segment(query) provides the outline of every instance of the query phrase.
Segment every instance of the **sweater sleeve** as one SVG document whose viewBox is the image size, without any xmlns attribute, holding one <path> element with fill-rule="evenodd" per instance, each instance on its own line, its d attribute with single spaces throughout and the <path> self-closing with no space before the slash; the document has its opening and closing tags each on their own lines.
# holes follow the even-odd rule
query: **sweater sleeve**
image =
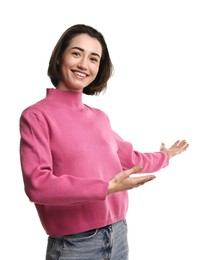
<svg viewBox="0 0 207 260">
<path fill-rule="evenodd" d="M 50 148 L 50 144 L 49 127 L 43 115 L 35 111 L 31 111 L 27 109 L 22 114 L 20 118 L 20 158 L 24 183 L 26 193 L 30 200 L 31 201 L 38 204 L 55 205 L 67 205 L 89 201 L 104 200 L 106 197 L 108 185 L 104 180 L 96 179 L 77 178 L 71 175 L 67 172 L 60 176 L 53 175 L 53 160 Z"/>
<path fill-rule="evenodd" d="M 123 169 L 128 169 L 136 165 L 141 165 L 143 168 L 141 172 L 139 173 L 150 173 L 155 172 L 165 167 L 169 164 L 169 158 L 167 154 L 163 152 L 143 153 L 136 151 L 133 150 L 133 148 L 132 144 L 123 140 L 118 134 L 114 132 L 114 134 L 118 147 L 118 155 L 120 159 Z"/>
</svg>

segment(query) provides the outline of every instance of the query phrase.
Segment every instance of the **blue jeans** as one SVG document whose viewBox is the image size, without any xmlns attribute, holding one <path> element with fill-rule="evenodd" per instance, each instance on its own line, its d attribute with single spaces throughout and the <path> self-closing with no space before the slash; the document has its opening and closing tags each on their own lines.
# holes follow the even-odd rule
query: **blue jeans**
<svg viewBox="0 0 207 260">
<path fill-rule="evenodd" d="M 66 236 L 58 237 L 53 237 L 49 236 L 48 241 L 46 256 L 46 260 L 100 260 L 104 259 L 113 260 L 128 260 L 128 253 L 127 230 L 127 225 L 126 220 L 123 220 L 108 226 L 76 234 Z"/>
</svg>

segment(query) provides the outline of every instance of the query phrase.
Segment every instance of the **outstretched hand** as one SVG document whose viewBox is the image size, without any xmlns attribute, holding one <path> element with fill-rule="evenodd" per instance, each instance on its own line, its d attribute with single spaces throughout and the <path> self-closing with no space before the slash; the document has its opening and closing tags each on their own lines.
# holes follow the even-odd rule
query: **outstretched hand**
<svg viewBox="0 0 207 260">
<path fill-rule="evenodd" d="M 183 140 L 181 141 L 179 140 L 175 142 L 170 148 L 166 148 L 165 144 L 163 143 L 161 144 L 160 151 L 167 153 L 170 159 L 176 155 L 177 155 L 183 152 L 187 149 L 189 145 L 186 141 L 187 140 Z"/>
<path fill-rule="evenodd" d="M 157 176 L 153 175 L 148 175 L 136 177 L 130 177 L 131 174 L 137 173 L 141 171 L 143 167 L 139 166 L 135 166 L 130 169 L 125 170 L 115 175 L 109 182 L 108 190 L 108 194 L 110 194 L 121 191 L 129 190 L 140 186 L 152 180 Z M 168 154 L 169 158 L 171 158 L 183 152 L 187 149 L 189 145 L 186 141 L 187 140 L 181 140 L 183 141 L 177 140 L 170 148 L 166 148 L 165 144 L 163 143 L 161 144 L 160 151 L 164 152 Z"/>
<path fill-rule="evenodd" d="M 141 185 L 145 184 L 145 183 L 154 179 L 155 177 L 155 175 L 149 175 L 137 177 L 130 177 L 131 174 L 137 173 L 141 171 L 142 169 L 142 167 L 140 166 L 136 166 L 132 168 L 121 172 L 117 174 L 113 177 L 109 183 L 108 190 L 108 194 L 109 194 L 121 191 L 128 190 L 138 187 Z"/>
</svg>

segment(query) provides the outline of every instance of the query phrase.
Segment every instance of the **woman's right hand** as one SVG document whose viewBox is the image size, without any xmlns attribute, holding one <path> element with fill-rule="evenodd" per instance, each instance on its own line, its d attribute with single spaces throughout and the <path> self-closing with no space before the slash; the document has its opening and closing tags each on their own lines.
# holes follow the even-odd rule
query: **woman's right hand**
<svg viewBox="0 0 207 260">
<path fill-rule="evenodd" d="M 108 190 L 108 194 L 110 194 L 121 191 L 129 190 L 140 186 L 141 185 L 142 185 L 149 181 L 153 180 L 156 176 L 154 175 L 148 175 L 136 177 L 130 177 L 131 174 L 137 173 L 141 171 L 143 167 L 139 166 L 135 166 L 130 169 L 125 170 L 115 175 L 109 182 Z"/>
</svg>

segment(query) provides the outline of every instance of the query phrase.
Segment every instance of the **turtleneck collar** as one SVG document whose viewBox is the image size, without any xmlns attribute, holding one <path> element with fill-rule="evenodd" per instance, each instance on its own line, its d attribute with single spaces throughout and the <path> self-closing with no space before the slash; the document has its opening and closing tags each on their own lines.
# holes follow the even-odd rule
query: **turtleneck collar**
<svg viewBox="0 0 207 260">
<path fill-rule="evenodd" d="M 48 98 L 50 98 L 55 99 L 53 100 L 69 106 L 70 107 L 75 109 L 82 108 L 83 108 L 84 105 L 82 101 L 82 92 L 71 92 L 71 91 L 55 89 L 51 88 L 47 88 L 46 93 Z"/>
</svg>

